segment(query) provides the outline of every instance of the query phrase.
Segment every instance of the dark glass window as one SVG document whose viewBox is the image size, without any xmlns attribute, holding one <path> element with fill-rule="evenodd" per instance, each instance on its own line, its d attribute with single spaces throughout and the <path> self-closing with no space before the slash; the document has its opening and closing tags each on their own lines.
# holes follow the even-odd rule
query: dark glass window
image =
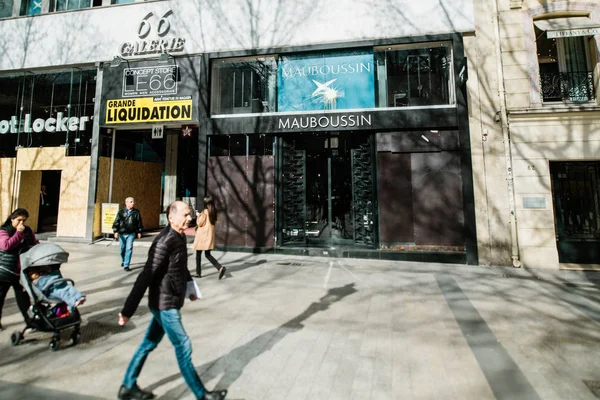
<svg viewBox="0 0 600 400">
<path fill-rule="evenodd" d="M 13 1 L 9 0 L 5 0 L 7 1 L 1 1 L 0 4 L 0 18 L 7 18 L 12 16 L 13 6 Z"/>
<path fill-rule="evenodd" d="M 277 67 L 275 57 L 263 57 L 261 58 L 253 58 L 214 60 L 212 66 L 212 96 L 211 109 L 213 114 L 259 113 L 275 111 L 276 99 L 276 87 Z"/>
<path fill-rule="evenodd" d="M 87 8 L 101 6 L 102 4 L 102 0 L 51 0 L 50 5 L 50 12 L 61 11 L 74 10 Z"/>
<path fill-rule="evenodd" d="M 249 147 L 249 154 L 247 155 L 254 156 L 273 155 L 273 136 L 262 134 L 258 135 L 248 135 Z"/>
<path fill-rule="evenodd" d="M 0 99 L 0 142 L 5 157 L 13 157 L 14 146 L 29 147 L 42 147 L 67 146 L 67 155 L 89 155 L 91 151 L 91 137 L 93 121 L 96 70 L 73 70 L 39 74 L 24 73 L 16 75 L 0 77 L 0 85 L 3 89 L 3 95 Z"/>
<path fill-rule="evenodd" d="M 247 135 L 213 135 L 209 137 L 209 156 L 246 156 L 246 147 Z"/>
<path fill-rule="evenodd" d="M 134 0 L 111 0 L 111 4 L 124 4 L 133 3 L 136 1 Z"/>
<path fill-rule="evenodd" d="M 582 102 L 592 101 L 595 97 L 594 75 L 589 63 L 590 53 L 588 40 L 591 40 L 592 48 L 596 46 L 592 35 L 588 37 L 582 36 L 559 38 L 548 38 L 547 33 L 536 26 L 534 29 L 536 37 L 537 54 L 540 76 L 540 86 L 543 102 L 559 101 Z"/>
<path fill-rule="evenodd" d="M 421 46 L 410 45 L 378 47 L 375 51 L 377 82 L 377 99 L 378 107 L 395 107 L 454 104 L 453 89 L 452 52 L 450 43 L 442 43 L 436 44 L 428 43 Z"/>
<path fill-rule="evenodd" d="M 20 15 L 36 15 L 41 14 L 42 10 L 42 0 L 24 0 L 21 2 L 21 6 Z"/>
</svg>

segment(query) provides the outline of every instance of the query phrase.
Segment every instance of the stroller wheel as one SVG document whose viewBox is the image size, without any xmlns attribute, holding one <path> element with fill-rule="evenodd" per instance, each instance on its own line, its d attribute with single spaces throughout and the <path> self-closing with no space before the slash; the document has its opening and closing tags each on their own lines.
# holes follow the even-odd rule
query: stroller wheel
<svg viewBox="0 0 600 400">
<path fill-rule="evenodd" d="M 53 338 L 49 344 L 50 349 L 53 351 L 57 351 L 59 348 L 59 344 L 60 344 L 58 340 L 54 339 Z"/>
<path fill-rule="evenodd" d="M 70 342 L 71 346 L 74 346 L 79 343 L 80 333 L 80 332 L 76 330 L 74 331 L 73 331 L 70 338 Z"/>
<path fill-rule="evenodd" d="M 23 336 L 22 332 L 18 331 L 16 331 L 12 333 L 10 337 L 10 342 L 12 346 L 15 346 L 19 344 L 23 338 Z"/>
</svg>

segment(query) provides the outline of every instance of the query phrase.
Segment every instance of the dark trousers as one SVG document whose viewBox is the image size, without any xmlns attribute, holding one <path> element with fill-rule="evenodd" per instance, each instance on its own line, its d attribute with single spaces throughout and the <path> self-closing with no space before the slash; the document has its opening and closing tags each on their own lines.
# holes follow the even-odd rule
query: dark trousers
<svg viewBox="0 0 600 400">
<path fill-rule="evenodd" d="M 6 296 L 11 286 L 14 288 L 15 296 L 18 307 L 24 318 L 26 320 L 28 319 L 27 312 L 30 306 L 30 300 L 28 295 L 18 281 L 12 282 L 0 282 L 0 320 L 2 315 L 2 310 Z"/>
<path fill-rule="evenodd" d="M 222 267 L 218 261 L 212 256 L 210 250 L 204 250 L 206 258 L 211 262 L 214 267 L 218 270 Z M 196 274 L 201 277 L 201 258 L 202 250 L 197 250 L 196 253 Z"/>
</svg>

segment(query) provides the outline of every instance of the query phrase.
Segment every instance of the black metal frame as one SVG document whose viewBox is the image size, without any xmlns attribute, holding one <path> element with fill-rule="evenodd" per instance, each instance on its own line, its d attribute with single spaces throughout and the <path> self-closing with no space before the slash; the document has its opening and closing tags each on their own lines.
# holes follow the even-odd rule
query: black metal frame
<svg viewBox="0 0 600 400">
<path fill-rule="evenodd" d="M 593 72 L 587 71 L 581 72 L 572 72 L 564 73 L 560 72 L 552 73 L 540 73 L 540 89 L 543 102 L 554 101 L 588 102 L 596 99 Z"/>
</svg>

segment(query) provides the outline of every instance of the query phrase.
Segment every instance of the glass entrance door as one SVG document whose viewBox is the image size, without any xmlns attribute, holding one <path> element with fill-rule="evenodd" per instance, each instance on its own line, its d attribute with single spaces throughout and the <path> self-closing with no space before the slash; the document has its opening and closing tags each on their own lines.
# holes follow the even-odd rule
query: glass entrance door
<svg viewBox="0 0 600 400">
<path fill-rule="evenodd" d="M 374 214 L 372 146 L 370 136 L 366 134 L 343 133 L 312 133 L 308 135 L 288 136 L 281 138 L 281 168 L 280 223 L 281 243 L 285 245 L 315 246 L 352 245 L 360 244 L 370 246 L 374 245 Z"/>
</svg>

